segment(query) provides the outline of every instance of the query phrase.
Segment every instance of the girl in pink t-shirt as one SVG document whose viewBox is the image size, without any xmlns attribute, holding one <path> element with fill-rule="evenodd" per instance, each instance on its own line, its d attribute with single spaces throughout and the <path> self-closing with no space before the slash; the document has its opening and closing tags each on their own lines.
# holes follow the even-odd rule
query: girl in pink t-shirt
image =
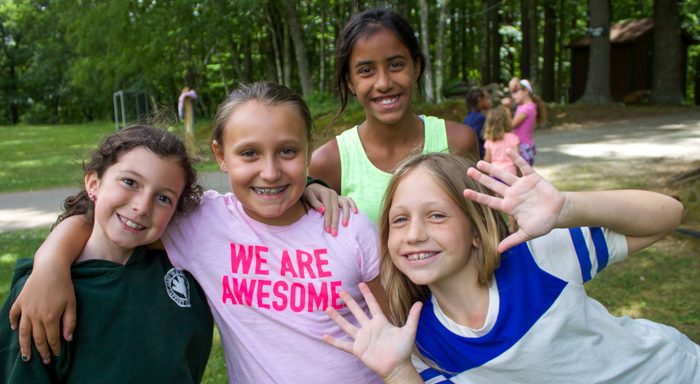
<svg viewBox="0 0 700 384">
<path fill-rule="evenodd" d="M 520 154 L 530 165 L 534 164 L 536 149 L 533 136 L 534 130 L 537 123 L 543 123 L 546 119 L 546 109 L 544 104 L 540 98 L 534 94 L 532 87 L 529 81 L 525 79 L 520 79 L 512 92 L 512 96 L 517 105 L 515 113 L 511 123 L 514 132 L 520 140 L 519 149 Z"/>
<path fill-rule="evenodd" d="M 304 198 L 311 150 L 312 116 L 303 98 L 283 85 L 269 82 L 258 82 L 235 89 L 219 107 L 215 120 L 211 147 L 220 169 L 229 176 L 233 193 L 206 192 L 197 210 L 172 222 L 161 238 L 173 265 L 189 271 L 198 281 L 205 293 L 220 334 L 226 357 L 229 380 L 236 383 L 381 383 L 382 379 L 356 359 L 323 342 L 322 335 L 329 334 L 342 337 L 342 330 L 323 312 L 330 307 L 347 316 L 349 322 L 356 322 L 339 296 L 341 290 L 348 291 L 366 308 L 357 284 L 365 281 L 376 296 L 383 297 L 379 279 L 378 245 L 374 226 L 365 214 L 343 215 L 343 229 L 339 232 L 324 225 L 324 217 Z M 45 287 L 30 296 L 36 300 L 47 297 Z M 50 279 L 61 290 L 65 282 Z"/>
<path fill-rule="evenodd" d="M 485 142 L 484 146 L 485 150 L 484 160 L 500 166 L 513 174 L 517 174 L 517 169 L 515 164 L 511 158 L 506 153 L 506 148 L 512 148 L 515 153 L 519 153 L 518 147 L 520 143 L 520 139 L 512 131 L 510 113 L 505 107 L 501 106 L 489 111 L 486 118 L 484 134 Z"/>
</svg>

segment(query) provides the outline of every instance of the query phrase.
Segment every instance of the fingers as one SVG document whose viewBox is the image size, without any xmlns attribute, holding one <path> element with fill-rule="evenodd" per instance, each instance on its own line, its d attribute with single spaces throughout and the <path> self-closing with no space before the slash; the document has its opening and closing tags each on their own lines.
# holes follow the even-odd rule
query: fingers
<svg viewBox="0 0 700 384">
<path fill-rule="evenodd" d="M 484 181 L 486 181 L 487 175 L 491 175 L 492 177 L 487 177 L 493 180 L 494 177 L 498 179 L 496 181 L 506 185 L 511 185 L 517 181 L 518 177 L 500 166 L 483 161 L 479 161 L 477 164 L 477 168 L 486 174 L 484 177 Z"/>
<path fill-rule="evenodd" d="M 340 296 L 343 301 L 360 324 L 363 324 L 369 321 L 368 315 L 364 312 L 360 306 L 346 291 L 341 291 Z M 368 289 L 364 283 L 360 283 L 363 285 Z"/>
<path fill-rule="evenodd" d="M 11 307 L 9 314 L 9 318 L 10 324 L 12 330 L 16 330 L 19 325 L 19 321 L 21 314 L 22 309 L 21 308 L 21 307 L 16 300 Z"/>
<path fill-rule="evenodd" d="M 338 203 L 338 195 L 333 191 L 333 197 L 330 203 L 328 210 L 324 216 L 326 217 L 325 220 L 326 223 L 331 222 L 325 227 L 330 229 L 329 231 L 333 236 L 337 236 L 338 230 L 338 225 L 340 218 L 340 209 Z"/>
<path fill-rule="evenodd" d="M 64 339 L 68 341 L 72 341 L 73 335 L 76 325 L 77 321 L 76 306 L 75 299 L 67 303 L 63 317 L 63 335 Z"/>
<path fill-rule="evenodd" d="M 352 342 L 339 339 L 333 337 L 329 335 L 323 335 L 323 340 L 327 343 L 339 349 L 352 354 L 353 350 L 354 343 Z"/>
<path fill-rule="evenodd" d="M 25 363 L 31 359 L 31 334 L 32 336 L 31 322 L 27 318 L 23 316 L 20 320 L 19 325 L 19 339 L 20 351 L 22 359 Z"/>
<path fill-rule="evenodd" d="M 485 205 L 493 209 L 502 210 L 501 205 L 501 199 L 490 195 L 485 194 L 469 189 L 465 189 L 463 192 L 464 197 L 475 202 L 479 204 Z"/>
<path fill-rule="evenodd" d="M 518 231 L 510 235 L 500 242 L 497 249 L 500 254 L 511 248 L 521 243 L 523 243 L 531 239 L 531 237 L 521 230 Z"/>
<path fill-rule="evenodd" d="M 356 337 L 358 330 L 355 326 L 337 312 L 333 307 L 326 308 L 326 312 L 331 319 L 347 334 L 354 339 Z"/>
<path fill-rule="evenodd" d="M 469 168 L 467 171 L 467 175 L 471 178 L 485 187 L 493 191 L 501 196 L 505 194 L 506 188 L 509 186 L 485 174 L 481 172 L 489 173 L 490 169 L 491 169 L 490 165 L 482 167 L 481 160 L 478 164 L 480 169 Z"/>
<path fill-rule="evenodd" d="M 343 212 L 343 226 L 347 226 L 349 221 L 350 214 L 351 212 L 357 214 L 358 212 L 357 206 L 352 198 L 343 196 L 339 196 L 338 200 Z"/>
<path fill-rule="evenodd" d="M 46 338 L 50 352 L 55 356 L 60 356 L 60 329 L 59 324 L 49 324 L 45 329 L 46 334 Z"/>
<path fill-rule="evenodd" d="M 525 176 L 536 172 L 534 170 L 529 164 L 520 154 L 516 152 L 509 148 L 506 149 L 506 154 L 514 161 L 516 165 L 520 170 L 522 175 Z"/>
<path fill-rule="evenodd" d="M 50 349 L 48 344 L 45 330 L 41 323 L 37 322 L 32 323 L 32 335 L 34 342 L 34 344 L 44 364 L 49 364 L 51 357 Z"/>
<path fill-rule="evenodd" d="M 423 305 L 422 301 L 414 303 L 409 312 L 408 317 L 406 323 L 403 328 L 410 330 L 415 337 L 419 321 L 420 313 Z"/>
<path fill-rule="evenodd" d="M 366 283 L 361 283 L 358 285 L 372 316 L 373 317 L 382 316 L 384 315 L 380 305 L 371 291 L 369 287 Z"/>
</svg>

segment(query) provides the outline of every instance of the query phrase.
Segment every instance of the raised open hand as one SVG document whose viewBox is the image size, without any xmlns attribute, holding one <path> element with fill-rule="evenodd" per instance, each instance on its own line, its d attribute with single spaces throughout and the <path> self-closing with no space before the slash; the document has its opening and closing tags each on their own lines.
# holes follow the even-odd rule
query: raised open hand
<svg viewBox="0 0 700 384">
<path fill-rule="evenodd" d="M 498 194 L 500 197 L 487 195 L 468 189 L 464 191 L 465 198 L 513 216 L 519 226 L 518 231 L 505 238 L 498 246 L 498 251 L 502 252 L 518 244 L 543 235 L 551 231 L 556 225 L 566 201 L 566 195 L 557 190 L 554 186 L 544 179 L 521 157 L 508 148 L 507 153 L 514 161 L 522 173 L 521 177 L 511 174 L 500 167 L 484 161 L 479 161 L 477 165 L 478 170 L 470 167 L 468 174 L 471 178 Z"/>
<path fill-rule="evenodd" d="M 399 372 L 406 370 L 415 373 L 410 362 L 411 353 L 415 340 L 416 331 L 422 303 L 415 303 L 411 309 L 405 326 L 400 328 L 395 326 L 388 322 L 375 298 L 365 283 L 360 283 L 359 287 L 371 313 L 371 318 L 366 314 L 352 297 L 345 292 L 340 293 L 341 297 L 359 323 L 359 327 L 354 326 L 331 307 L 326 310 L 328 314 L 354 341 L 341 340 L 328 335 L 323 336 L 324 341 L 335 347 L 355 355 L 366 365 L 384 379 L 398 376 Z"/>
</svg>

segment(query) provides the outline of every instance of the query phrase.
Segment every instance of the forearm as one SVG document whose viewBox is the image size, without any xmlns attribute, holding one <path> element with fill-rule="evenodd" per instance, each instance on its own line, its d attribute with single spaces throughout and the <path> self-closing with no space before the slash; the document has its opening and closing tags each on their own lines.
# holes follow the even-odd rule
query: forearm
<svg viewBox="0 0 700 384">
<path fill-rule="evenodd" d="M 633 190 L 618 190 L 614 191 L 580 192 L 566 192 L 564 205 L 555 226 L 560 227 L 579 227 L 583 226 L 604 227 L 625 235 L 634 239 L 630 245 L 630 252 L 640 249 L 654 242 L 673 230 L 680 224 L 683 210 L 682 204 L 669 196 L 649 191 Z"/>
<path fill-rule="evenodd" d="M 46 267 L 53 269 L 57 267 L 67 267 L 63 270 L 69 269 L 70 265 L 79 257 L 87 241 L 91 234 L 92 227 L 87 221 L 85 217 L 79 215 L 67 218 L 60 223 L 53 229 L 37 251 L 35 256 L 34 269 Z"/>
</svg>

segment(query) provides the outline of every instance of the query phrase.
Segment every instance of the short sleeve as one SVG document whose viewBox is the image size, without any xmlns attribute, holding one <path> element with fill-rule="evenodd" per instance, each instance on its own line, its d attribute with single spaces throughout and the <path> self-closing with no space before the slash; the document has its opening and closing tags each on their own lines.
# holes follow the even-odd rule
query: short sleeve
<svg viewBox="0 0 700 384">
<path fill-rule="evenodd" d="M 623 260 L 627 255 L 627 246 L 625 236 L 605 228 L 589 227 L 580 227 L 564 229 L 556 229 L 544 236 L 532 240 L 527 243 L 529 249 L 540 267 L 547 272 L 566 281 L 584 283 L 590 280 L 610 264 Z"/>
</svg>

